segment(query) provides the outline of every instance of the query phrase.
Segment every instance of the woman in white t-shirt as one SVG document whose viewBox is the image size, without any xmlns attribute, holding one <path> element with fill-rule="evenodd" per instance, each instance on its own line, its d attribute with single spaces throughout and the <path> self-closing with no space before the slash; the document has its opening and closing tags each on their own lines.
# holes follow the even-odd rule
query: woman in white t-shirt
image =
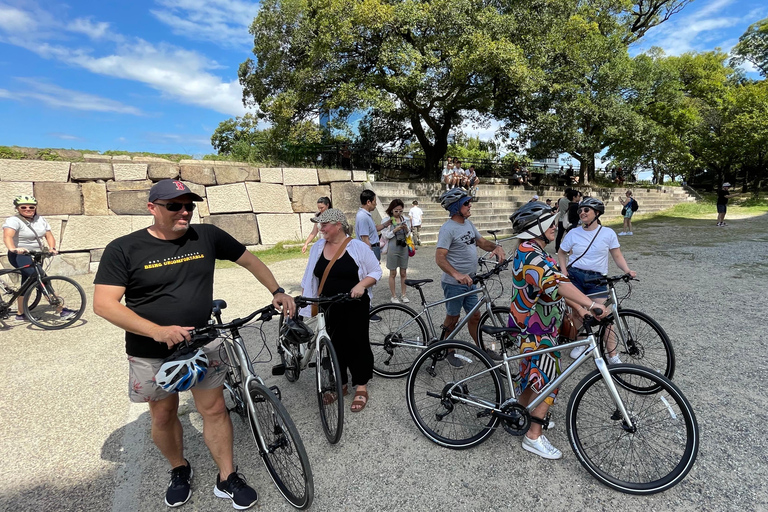
<svg viewBox="0 0 768 512">
<path fill-rule="evenodd" d="M 625 259 L 622 254 L 616 233 L 610 228 L 602 226 L 598 219 L 605 211 L 604 203 L 596 198 L 584 197 L 578 207 L 578 214 L 582 225 L 568 231 L 561 243 L 558 253 L 558 258 L 562 271 L 580 291 L 586 295 L 593 295 L 607 292 L 607 287 L 586 283 L 587 279 L 608 275 L 608 257 L 611 256 L 616 264 L 623 272 L 635 277 L 636 273 L 629 268 Z M 585 346 L 575 348 L 571 353 L 571 357 L 576 358 L 587 348 Z M 609 362 L 615 364 L 621 362 L 615 353 L 610 355 Z M 577 318 L 584 315 L 573 315 Z"/>
<path fill-rule="evenodd" d="M 45 219 L 37 214 L 37 201 L 35 197 L 26 195 L 15 197 L 13 204 L 18 214 L 6 219 L 3 225 L 3 241 L 8 251 L 8 260 L 14 268 L 20 268 L 33 263 L 32 258 L 26 254 L 31 250 L 41 250 L 47 245 L 49 251 L 56 254 L 56 243 L 49 224 Z M 17 314 L 15 319 L 19 321 L 26 321 L 22 306 L 22 298 L 19 297 L 17 305 Z M 22 269 L 23 280 L 35 274 L 34 266 Z"/>
</svg>

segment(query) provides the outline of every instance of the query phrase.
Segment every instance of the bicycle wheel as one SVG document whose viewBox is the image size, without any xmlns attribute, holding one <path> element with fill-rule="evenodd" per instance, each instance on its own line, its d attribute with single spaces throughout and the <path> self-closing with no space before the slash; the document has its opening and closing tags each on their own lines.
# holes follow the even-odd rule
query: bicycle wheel
<svg viewBox="0 0 768 512">
<path fill-rule="evenodd" d="M 567 429 L 570 443 L 582 465 L 600 482 L 618 491 L 630 494 L 652 494 L 666 490 L 680 482 L 690 470 L 696 458 L 699 444 L 698 426 L 693 410 L 681 391 L 669 380 L 648 368 L 621 364 L 608 368 L 613 381 L 627 382 L 644 389 L 656 389 L 654 393 L 639 394 L 621 385 L 615 386 L 635 428 L 629 429 L 619 413 L 602 376 L 597 370 L 587 375 L 572 392 L 566 414 Z"/>
<path fill-rule="evenodd" d="M 491 299 L 494 300 L 499 299 L 503 294 L 504 290 L 502 280 L 500 275 L 495 275 L 485 280 L 486 289 Z M 487 273 L 495 267 L 495 264 L 484 260 L 481 260 L 479 264 L 478 273 L 480 274 Z"/>
<path fill-rule="evenodd" d="M 673 348 L 667 335 L 661 326 L 647 315 L 639 311 L 628 309 L 621 309 L 618 314 L 618 318 L 626 335 L 626 339 L 622 343 L 614 321 L 610 324 L 601 326 L 598 334 L 600 342 L 600 349 L 603 356 L 606 360 L 610 352 L 614 351 L 614 343 L 618 344 L 615 351 L 620 357 L 623 363 L 634 364 L 649 368 L 663 375 L 669 379 L 673 378 L 675 367 L 675 357 Z M 634 391 L 642 392 L 641 388 Z"/>
<path fill-rule="evenodd" d="M 300 360 L 293 351 L 294 350 L 278 350 L 282 362 L 285 366 L 285 370 L 284 377 L 290 382 L 295 382 L 299 379 L 300 373 Z"/>
<path fill-rule="evenodd" d="M 489 314 L 486 310 L 482 315 L 479 322 L 477 336 L 479 347 L 489 353 L 501 354 L 502 348 L 497 338 L 482 332 L 481 327 L 488 325 L 494 325 Z M 509 309 L 501 306 L 495 306 L 491 309 L 496 320 L 496 326 L 503 327 L 507 327 L 509 318 Z M 518 345 L 516 337 L 510 334 L 503 334 L 505 348 L 514 350 Z"/>
<path fill-rule="evenodd" d="M 417 357 L 422 353 L 428 341 L 427 329 L 423 321 L 414 310 L 407 306 L 399 304 L 385 304 L 374 307 L 370 312 L 369 316 L 378 315 L 382 320 L 369 323 L 369 329 L 370 343 L 374 358 L 373 372 L 379 375 L 388 378 L 402 377 L 406 375 Z"/>
<path fill-rule="evenodd" d="M 86 299 L 84 291 L 79 284 L 69 278 L 60 276 L 50 276 L 42 279 L 42 284 L 29 288 L 24 295 L 23 304 L 25 314 L 32 324 L 47 330 L 53 330 L 65 328 L 76 322 L 84 313 L 86 306 Z M 42 297 L 38 305 L 34 307 L 35 293 L 40 293 Z"/>
<path fill-rule="evenodd" d="M 326 437 L 331 444 L 337 443 L 340 439 L 343 431 L 344 411 L 344 404 L 342 394 L 342 380 L 340 367 L 334 347 L 328 338 L 323 337 L 318 341 L 316 370 L 317 378 L 317 395 L 321 421 Z"/>
<path fill-rule="evenodd" d="M 503 387 L 497 372 L 488 370 L 494 366 L 486 355 L 472 344 L 460 341 L 446 341 L 432 345 L 416 361 L 408 376 L 407 383 L 407 404 L 411 416 L 422 433 L 435 443 L 453 449 L 466 449 L 480 444 L 493 433 L 501 419 L 491 413 L 504 401 Z"/>
<path fill-rule="evenodd" d="M 313 477 L 307 454 L 294 423 L 277 397 L 270 389 L 256 381 L 252 381 L 249 387 L 249 394 L 254 409 L 249 408 L 249 424 L 263 461 L 278 490 L 291 505 L 299 509 L 306 509 L 311 505 L 314 496 Z M 257 423 L 261 431 L 260 437 Z"/>
</svg>

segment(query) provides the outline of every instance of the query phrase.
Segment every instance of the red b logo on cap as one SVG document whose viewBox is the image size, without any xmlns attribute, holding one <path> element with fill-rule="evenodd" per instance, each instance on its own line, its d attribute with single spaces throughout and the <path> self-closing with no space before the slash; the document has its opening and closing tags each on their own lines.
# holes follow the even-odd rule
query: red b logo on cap
<svg viewBox="0 0 768 512">
<path fill-rule="evenodd" d="M 178 181 L 177 181 L 172 182 L 176 185 L 177 190 L 178 190 L 182 191 L 186 189 L 185 185 L 182 182 Z"/>
</svg>

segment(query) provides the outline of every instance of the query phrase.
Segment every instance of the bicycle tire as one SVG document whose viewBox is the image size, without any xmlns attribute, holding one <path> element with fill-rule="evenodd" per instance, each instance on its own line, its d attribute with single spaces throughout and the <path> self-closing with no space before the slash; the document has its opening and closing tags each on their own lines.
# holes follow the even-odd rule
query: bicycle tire
<svg viewBox="0 0 768 512">
<path fill-rule="evenodd" d="M 284 376 L 290 382 L 295 382 L 299 379 L 301 370 L 300 365 L 300 359 L 289 349 L 287 355 L 285 350 L 281 344 L 282 340 L 279 338 L 277 349 L 282 363 L 285 367 Z M 279 316 L 278 334 L 282 331 L 283 322 L 285 318 L 281 315 Z M 290 346 L 290 344 L 286 342 L 285 346 Z"/>
<path fill-rule="evenodd" d="M 500 421 L 499 417 L 491 413 L 491 408 L 462 403 L 458 398 L 465 398 L 483 402 L 497 408 L 504 400 L 504 393 L 499 374 L 493 371 L 485 372 L 494 366 L 486 355 L 473 344 L 461 341 L 450 340 L 434 344 L 418 357 L 408 376 L 406 398 L 410 414 L 420 431 L 429 439 L 438 445 L 453 449 L 466 449 L 480 444 L 493 434 Z M 463 363 L 463 367 L 457 369 L 446 360 L 450 350 Z M 464 383 L 456 390 L 457 394 L 451 391 L 451 384 L 480 373 L 485 373 Z"/>
<path fill-rule="evenodd" d="M 566 426 L 571 446 L 584 468 L 603 484 L 623 493 L 645 495 L 657 493 L 669 489 L 681 481 L 691 469 L 696 458 L 700 439 L 696 417 L 689 403 L 680 390 L 665 377 L 645 367 L 621 364 L 607 368 L 615 382 L 631 382 L 639 388 L 656 389 L 654 393 L 635 393 L 627 386 L 617 385 L 616 389 L 636 428 L 634 433 L 626 429 L 601 374 L 596 370 L 587 375 L 572 392 L 566 414 Z"/>
<path fill-rule="evenodd" d="M 306 451 L 296 428 L 285 408 L 277 397 L 269 388 L 254 380 L 249 387 L 249 393 L 253 406 L 252 410 L 249 403 L 248 411 L 249 423 L 263 462 L 278 490 L 291 505 L 298 509 L 306 509 L 311 505 L 314 498 L 314 488 L 312 472 Z M 256 423 L 263 427 L 264 443 L 260 441 Z"/>
<path fill-rule="evenodd" d="M 663 328 L 648 315 L 639 311 L 630 309 L 620 309 L 618 313 L 620 319 L 629 338 L 624 347 L 619 340 L 618 354 L 622 359 L 622 363 L 639 365 L 653 370 L 672 380 L 675 370 L 675 354 L 670 340 Z M 615 328 L 613 323 L 600 326 L 598 334 L 599 344 L 601 353 L 606 360 L 609 353 L 606 346 L 606 333 L 609 328 Z M 634 389 L 638 392 L 645 391 L 641 389 Z"/>
<path fill-rule="evenodd" d="M 318 339 L 316 372 L 317 376 L 317 396 L 322 426 L 327 439 L 332 444 L 336 444 L 342 436 L 344 420 L 344 403 L 342 393 L 342 380 L 340 367 L 336 353 L 331 340 L 326 337 Z"/>
<path fill-rule="evenodd" d="M 416 359 L 426 347 L 428 340 L 427 329 L 421 317 L 410 307 L 400 304 L 385 304 L 374 307 L 369 314 L 369 319 L 377 314 L 382 320 L 369 323 L 369 337 L 371 349 L 374 357 L 373 370 L 377 375 L 387 378 L 397 378 L 406 376 Z"/>
<path fill-rule="evenodd" d="M 70 278 L 61 276 L 48 276 L 41 279 L 42 285 L 30 287 L 24 294 L 23 303 L 24 312 L 31 323 L 43 329 L 50 330 L 56 330 L 65 328 L 75 323 L 84 313 L 86 306 L 85 292 L 80 285 Z M 33 295 L 37 291 L 42 297 L 38 306 L 30 306 L 30 300 L 34 301 Z"/>
</svg>

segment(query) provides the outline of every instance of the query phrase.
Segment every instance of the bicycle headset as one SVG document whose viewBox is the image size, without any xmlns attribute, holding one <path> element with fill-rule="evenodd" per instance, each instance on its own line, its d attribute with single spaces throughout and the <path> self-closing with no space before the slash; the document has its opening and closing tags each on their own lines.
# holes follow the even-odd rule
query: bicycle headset
<svg viewBox="0 0 768 512">
<path fill-rule="evenodd" d="M 525 240 L 530 239 L 539 238 L 547 244 L 551 242 L 545 235 L 546 230 L 555 222 L 556 215 L 549 206 L 541 202 L 527 202 L 513 214 L 509 218 L 513 225 L 513 232 L 516 238 Z"/>
<path fill-rule="evenodd" d="M 283 339 L 290 343 L 297 344 L 307 343 L 312 339 L 313 331 L 299 318 L 287 317 L 281 328 L 280 334 Z"/>
<path fill-rule="evenodd" d="M 587 228 L 594 222 L 603 214 L 605 213 L 605 206 L 603 202 L 598 199 L 590 197 L 585 197 L 579 204 L 578 208 L 587 207 L 593 209 L 595 212 L 595 219 L 587 224 L 583 224 L 583 228 Z"/>
<path fill-rule="evenodd" d="M 165 361 L 161 366 L 155 376 L 155 381 L 161 388 L 167 392 L 176 392 L 185 391 L 189 389 L 199 382 L 203 381 L 207 373 L 209 362 L 207 357 L 201 347 L 195 351 L 178 356 L 174 355 L 172 360 Z"/>
<path fill-rule="evenodd" d="M 34 196 L 25 195 L 21 195 L 14 198 L 13 203 L 14 206 L 25 205 L 37 205 L 38 203 Z"/>
</svg>

